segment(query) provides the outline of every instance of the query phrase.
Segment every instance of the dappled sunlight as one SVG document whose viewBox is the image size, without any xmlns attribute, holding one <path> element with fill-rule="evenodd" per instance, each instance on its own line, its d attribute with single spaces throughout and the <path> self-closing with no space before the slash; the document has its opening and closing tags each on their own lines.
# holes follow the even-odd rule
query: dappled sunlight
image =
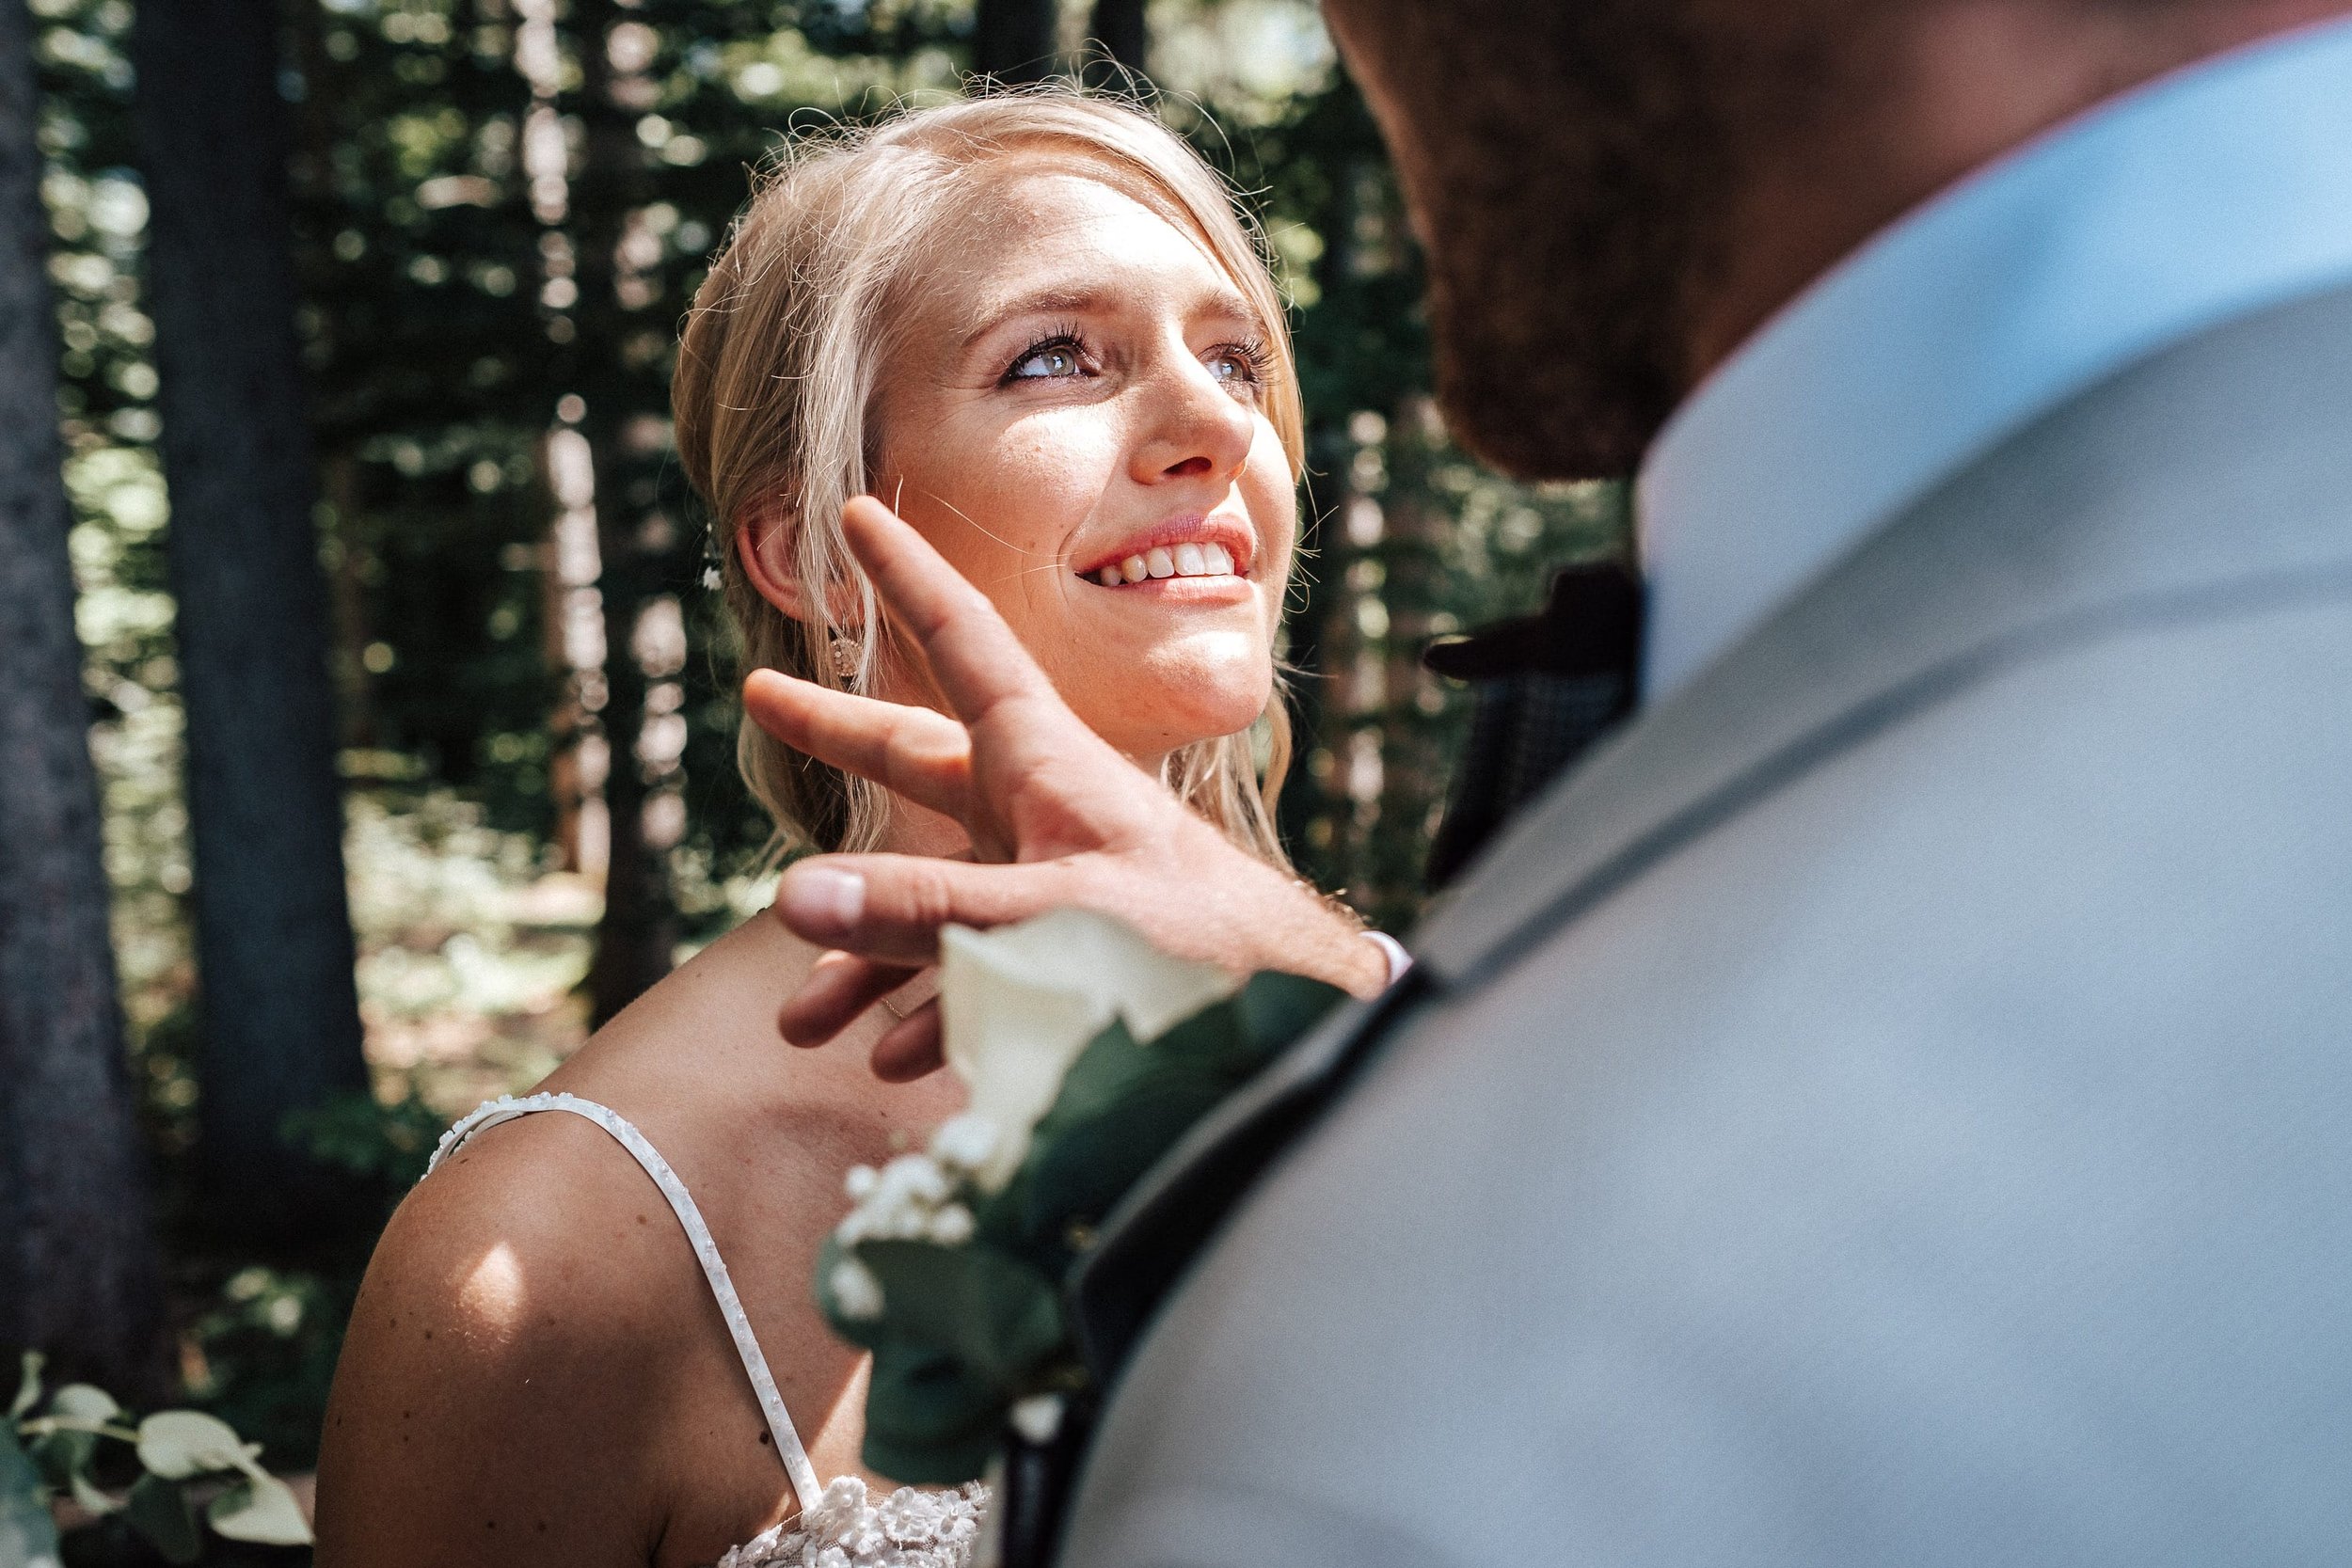
<svg viewBox="0 0 2352 1568">
<path fill-rule="evenodd" d="M 522 1266 L 510 1243 L 501 1242 L 493 1246 L 467 1275 L 457 1292 L 457 1304 L 464 1320 L 487 1332 L 501 1334 L 518 1325 L 528 1302 Z"/>
<path fill-rule="evenodd" d="M 530 1085 L 551 1069 L 586 1037 L 586 1013 L 574 993 L 586 971 L 602 892 L 588 879 L 547 868 L 545 854 L 527 836 L 488 827 L 479 807 L 437 789 L 402 800 L 363 793 L 349 804 L 345 851 L 360 956 L 358 974 L 370 1064 L 394 1099 L 412 1087 L 444 1114 L 455 1115 L 484 1098 Z"/>
</svg>

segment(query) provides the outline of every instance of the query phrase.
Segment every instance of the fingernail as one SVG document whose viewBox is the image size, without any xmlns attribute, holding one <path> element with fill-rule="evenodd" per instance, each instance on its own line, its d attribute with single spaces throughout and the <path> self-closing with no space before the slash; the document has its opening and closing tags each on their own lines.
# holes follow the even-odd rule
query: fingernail
<svg viewBox="0 0 2352 1568">
<path fill-rule="evenodd" d="M 783 879 L 778 897 L 787 924 L 808 935 L 809 927 L 825 935 L 837 935 L 853 929 L 862 915 L 866 898 L 866 880 L 857 874 L 830 867 L 812 865 L 795 869 Z"/>
</svg>

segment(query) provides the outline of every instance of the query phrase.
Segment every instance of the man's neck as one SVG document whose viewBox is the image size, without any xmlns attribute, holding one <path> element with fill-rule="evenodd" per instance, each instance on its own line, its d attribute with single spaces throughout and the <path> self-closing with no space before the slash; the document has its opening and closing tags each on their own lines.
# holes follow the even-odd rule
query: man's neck
<svg viewBox="0 0 2352 1568">
<path fill-rule="evenodd" d="M 2172 7 L 2048 4 L 2048 0 L 1958 0 L 1952 4 L 1904 6 L 1856 37 L 1829 89 L 1863 98 L 1862 112 L 1825 114 L 1810 119 L 1808 131 L 1759 150 L 1718 230 L 1717 265 L 1693 287 L 1688 309 L 1687 384 L 1694 386 L 1772 314 L 1876 232 L 1944 187 L 2109 98 L 2180 68 L 2295 27 L 2352 13 L 2352 0 L 2253 0 L 2233 5 L 2182 0 Z"/>
</svg>

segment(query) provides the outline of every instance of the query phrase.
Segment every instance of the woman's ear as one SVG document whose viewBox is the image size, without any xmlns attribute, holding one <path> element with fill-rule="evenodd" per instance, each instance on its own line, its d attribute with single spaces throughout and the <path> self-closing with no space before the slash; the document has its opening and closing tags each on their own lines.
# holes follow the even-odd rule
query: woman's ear
<svg viewBox="0 0 2352 1568">
<path fill-rule="evenodd" d="M 790 557 L 792 534 L 790 509 L 780 499 L 754 504 L 739 515 L 735 533 L 735 547 L 751 585 L 762 597 L 792 620 L 806 620 L 807 599 Z"/>
</svg>

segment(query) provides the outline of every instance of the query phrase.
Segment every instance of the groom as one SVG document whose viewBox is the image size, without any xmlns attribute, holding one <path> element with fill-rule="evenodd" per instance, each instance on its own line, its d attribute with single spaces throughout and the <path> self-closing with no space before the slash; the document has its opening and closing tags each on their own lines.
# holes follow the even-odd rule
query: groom
<svg viewBox="0 0 2352 1568">
<path fill-rule="evenodd" d="M 1442 403 L 1461 439 L 1523 475 L 1606 475 L 1636 465 L 1648 610 L 1641 717 L 1503 834 L 1416 937 L 1412 974 L 1308 1041 L 1135 1205 L 1086 1286 L 1089 1338 L 1127 1354 L 1060 1539 L 1073 1568 L 1570 1563 L 2312 1562 L 2352 1558 L 2352 27 L 2336 0 L 1327 0 L 1333 31 L 1389 135 L 1429 260 Z M 796 866 L 778 908 L 806 936 L 885 960 L 919 960 L 942 919 L 993 924 L 1067 899 L 1119 910 L 1171 946 L 1332 972 L 1342 950 L 1307 905 L 1187 825 L 1076 729 L 977 601 L 886 515 L 864 515 L 852 532 L 968 722 L 968 756 L 926 761 L 1008 863 L 952 867 L 847 856 Z M 882 714 L 816 705 L 774 718 L 815 748 L 878 766 L 893 742 Z"/>
</svg>

